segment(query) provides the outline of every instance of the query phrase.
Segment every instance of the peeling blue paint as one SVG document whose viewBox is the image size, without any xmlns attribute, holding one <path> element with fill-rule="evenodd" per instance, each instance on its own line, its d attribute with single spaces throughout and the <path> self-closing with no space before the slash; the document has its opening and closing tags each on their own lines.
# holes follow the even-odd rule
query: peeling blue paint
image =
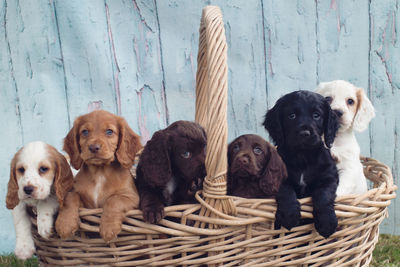
<svg viewBox="0 0 400 267">
<path fill-rule="evenodd" d="M 65 1 L 0 1 L 0 46 L 0 116 L 7 127 L 3 129 L 0 157 L 0 180 L 2 187 L 0 198 L 4 200 L 9 164 L 14 152 L 26 142 L 41 139 L 61 149 L 63 139 L 77 116 L 92 110 L 102 108 L 124 116 L 135 131 L 141 134 L 143 144 L 156 131 L 179 119 L 193 120 L 195 111 L 195 75 L 197 67 L 198 31 L 202 7 L 208 4 L 219 5 L 223 11 L 228 48 L 229 80 L 228 112 L 229 140 L 244 133 L 254 133 L 268 137 L 261 124 L 266 110 L 283 94 L 298 89 L 313 90 L 319 82 L 337 79 L 345 79 L 366 90 L 377 111 L 377 117 L 372 121 L 370 130 L 358 135 L 362 153 L 378 159 L 391 167 L 398 185 L 400 172 L 399 119 L 397 104 L 400 100 L 400 54 L 398 31 L 400 24 L 399 0 L 346 1 L 342 0 L 320 1 L 210 0 L 185 0 L 147 1 L 143 0 Z M 0 204 L 0 251 L 9 252 L 13 249 L 14 236 L 10 212 Z M 400 212 L 397 201 L 389 209 L 389 217 L 380 227 L 383 233 L 400 234 Z"/>
</svg>

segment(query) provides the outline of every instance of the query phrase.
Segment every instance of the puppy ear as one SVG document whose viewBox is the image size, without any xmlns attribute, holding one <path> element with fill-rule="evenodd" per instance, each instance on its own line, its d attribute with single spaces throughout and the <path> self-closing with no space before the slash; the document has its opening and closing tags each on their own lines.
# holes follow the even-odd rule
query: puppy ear
<svg viewBox="0 0 400 267">
<path fill-rule="evenodd" d="M 357 112 L 354 119 L 353 124 L 353 129 L 360 132 L 366 130 L 371 119 L 375 117 L 375 113 L 373 105 L 365 94 L 363 89 L 361 88 L 357 88 L 357 95 L 358 101 Z"/>
<path fill-rule="evenodd" d="M 147 184 L 155 186 L 164 186 L 171 179 L 172 173 L 170 160 L 168 142 L 169 144 L 169 135 L 165 131 L 161 130 L 154 133 L 151 139 L 147 142 L 141 155 L 139 160 L 138 169 L 143 173 L 143 177 Z"/>
<path fill-rule="evenodd" d="M 227 182 L 227 186 L 228 194 L 232 194 L 232 189 L 236 187 L 237 181 L 231 173 L 231 166 L 233 159 L 233 151 L 234 144 L 237 139 L 233 140 L 228 146 L 228 155 L 227 153 L 228 165 Z"/>
<path fill-rule="evenodd" d="M 116 151 L 116 155 L 117 159 L 124 168 L 131 168 L 134 162 L 135 156 L 136 154 L 142 147 L 139 136 L 132 130 L 124 119 L 120 116 L 118 124 L 119 124 L 119 141 L 118 146 Z"/>
<path fill-rule="evenodd" d="M 74 181 L 72 172 L 69 164 L 65 157 L 60 153 L 53 148 L 53 153 L 55 161 L 56 168 L 55 177 L 53 185 L 54 185 L 55 191 L 59 204 L 60 208 L 64 207 L 63 206 L 64 200 L 68 192 L 72 190 Z"/>
<path fill-rule="evenodd" d="M 268 132 L 273 141 L 275 145 L 279 146 L 284 144 L 285 141 L 280 117 L 280 107 L 281 105 L 279 99 L 278 101 L 273 108 L 268 111 L 265 116 L 265 119 L 263 125 Z"/>
<path fill-rule="evenodd" d="M 324 130 L 324 140 L 325 144 L 329 149 L 334 141 L 336 134 L 340 126 L 339 123 L 337 116 L 333 111 L 331 108 L 329 102 L 323 99 L 324 103 L 324 126 L 323 124 Z"/>
<path fill-rule="evenodd" d="M 18 189 L 19 189 L 16 177 L 16 159 L 19 152 L 17 152 L 13 158 L 11 162 L 10 169 L 10 178 L 8 184 L 8 189 L 6 199 L 6 207 L 9 209 L 13 209 L 19 204 Z"/>
<path fill-rule="evenodd" d="M 266 165 L 262 175 L 259 181 L 259 185 L 263 192 L 270 196 L 275 196 L 278 192 L 279 188 L 281 184 L 287 177 L 287 173 L 286 166 L 283 161 L 274 147 L 270 146 L 268 150 L 269 150 L 269 159 Z"/>
<path fill-rule="evenodd" d="M 81 117 L 79 117 L 75 120 L 74 125 L 67 135 L 64 139 L 64 141 L 63 150 L 66 151 L 70 158 L 71 165 L 77 170 L 81 168 L 83 161 L 80 156 L 79 136 L 79 132 Z"/>
</svg>

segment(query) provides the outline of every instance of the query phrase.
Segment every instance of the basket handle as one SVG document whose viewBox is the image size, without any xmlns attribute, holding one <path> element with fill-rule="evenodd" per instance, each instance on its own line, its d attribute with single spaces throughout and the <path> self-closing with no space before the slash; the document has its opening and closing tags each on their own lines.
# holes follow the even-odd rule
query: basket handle
<svg viewBox="0 0 400 267">
<path fill-rule="evenodd" d="M 216 6 L 207 6 L 203 9 L 200 27 L 198 56 L 197 61 L 198 64 L 196 78 L 196 109 L 195 120 L 204 127 L 207 133 L 207 150 L 205 163 L 207 172 L 207 176 L 204 181 L 203 186 L 203 197 L 205 197 L 205 202 L 213 206 L 208 210 L 212 210 L 214 215 L 222 214 L 214 211 L 216 209 L 224 214 L 235 214 L 236 212 L 232 199 L 226 195 L 227 187 L 226 181 L 227 165 L 227 138 L 228 134 L 227 119 L 227 100 L 228 78 L 227 53 L 227 48 L 224 25 L 220 8 Z"/>
</svg>

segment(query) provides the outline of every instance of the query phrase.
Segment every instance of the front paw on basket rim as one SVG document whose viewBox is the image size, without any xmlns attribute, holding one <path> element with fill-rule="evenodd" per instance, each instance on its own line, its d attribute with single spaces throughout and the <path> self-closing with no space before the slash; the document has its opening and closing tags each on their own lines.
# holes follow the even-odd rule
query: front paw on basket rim
<svg viewBox="0 0 400 267">
<path fill-rule="evenodd" d="M 300 213 L 300 205 L 301 204 L 297 203 L 289 209 L 279 209 L 276 211 L 275 220 L 275 230 L 277 230 L 281 228 L 281 226 L 285 227 L 286 229 L 290 230 L 294 227 L 298 226 L 300 221 L 301 214 Z"/>
<path fill-rule="evenodd" d="M 159 207 L 157 208 L 148 208 L 144 210 L 143 211 L 143 217 L 145 221 L 152 224 L 156 224 L 157 223 L 163 219 L 165 215 L 164 212 L 164 207 Z"/>
<path fill-rule="evenodd" d="M 334 211 L 326 214 L 318 214 L 314 215 L 314 222 L 315 228 L 320 235 L 326 238 L 330 236 L 335 232 L 338 225 L 338 221 Z"/>
<path fill-rule="evenodd" d="M 105 221 L 101 222 L 99 231 L 101 236 L 105 242 L 109 242 L 117 238 L 118 235 L 121 231 L 121 223 L 119 222 L 103 222 Z"/>
</svg>

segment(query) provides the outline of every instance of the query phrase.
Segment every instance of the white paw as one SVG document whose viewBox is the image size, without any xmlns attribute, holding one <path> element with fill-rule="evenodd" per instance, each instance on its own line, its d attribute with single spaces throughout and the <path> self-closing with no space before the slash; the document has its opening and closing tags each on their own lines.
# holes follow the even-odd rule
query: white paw
<svg viewBox="0 0 400 267">
<path fill-rule="evenodd" d="M 15 250 L 15 254 L 18 259 L 24 260 L 28 259 L 32 257 L 35 251 L 35 248 L 34 243 L 32 239 L 27 239 L 22 242 L 17 242 Z"/>
<path fill-rule="evenodd" d="M 48 239 L 51 235 L 53 231 L 52 230 L 53 220 L 51 220 L 48 218 L 43 218 L 40 220 L 38 220 L 38 232 L 40 236 L 46 239 Z"/>
</svg>

